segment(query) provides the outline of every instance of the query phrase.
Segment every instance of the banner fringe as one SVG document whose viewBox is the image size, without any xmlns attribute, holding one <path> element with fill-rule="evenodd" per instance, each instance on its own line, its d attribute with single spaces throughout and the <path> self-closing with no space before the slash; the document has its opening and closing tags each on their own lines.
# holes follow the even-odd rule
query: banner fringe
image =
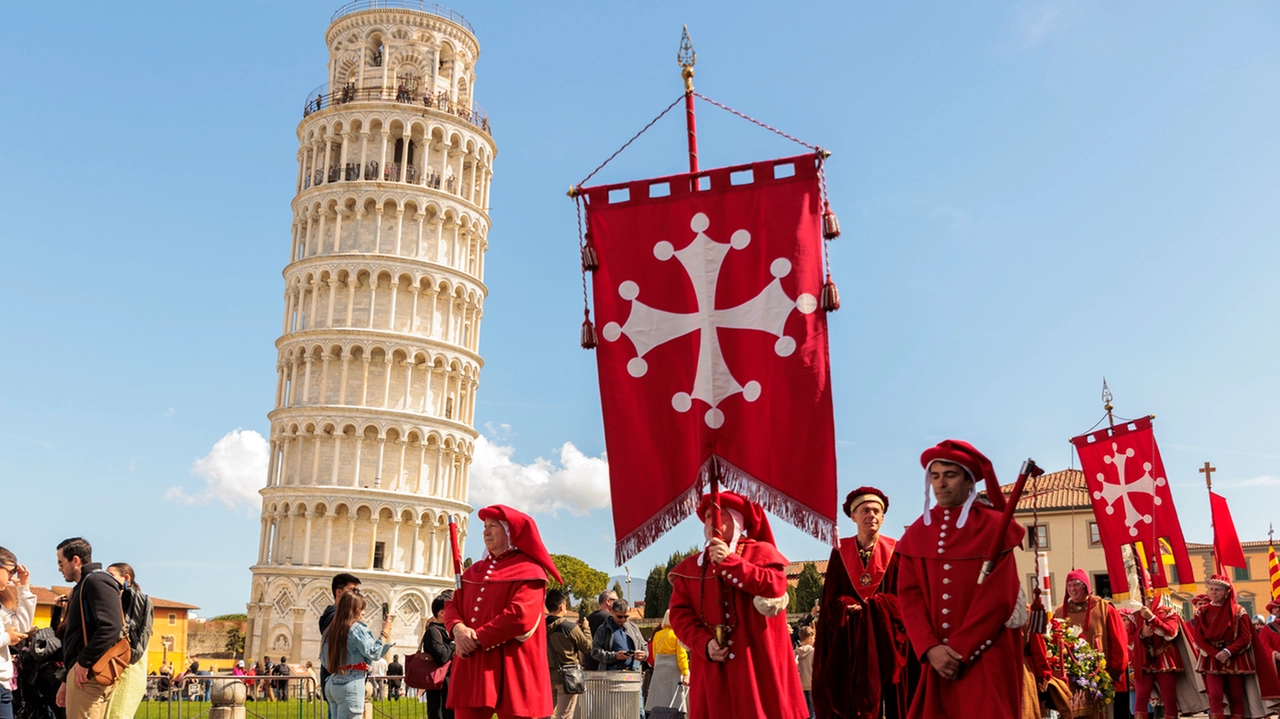
<svg viewBox="0 0 1280 719">
<path fill-rule="evenodd" d="M 701 467 L 696 482 L 645 523 L 618 541 L 615 548 L 615 566 L 620 566 L 651 545 L 662 536 L 696 511 L 700 498 L 709 488 L 713 469 L 719 471 L 721 490 L 734 492 L 763 507 L 766 511 L 827 545 L 838 547 L 838 527 L 835 520 L 826 517 L 775 488 L 768 485 L 714 453 Z"/>
</svg>

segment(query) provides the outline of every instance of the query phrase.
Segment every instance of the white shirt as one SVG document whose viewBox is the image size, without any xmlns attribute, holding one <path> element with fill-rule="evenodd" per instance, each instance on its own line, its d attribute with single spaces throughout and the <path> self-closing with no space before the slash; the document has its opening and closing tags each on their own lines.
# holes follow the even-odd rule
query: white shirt
<svg viewBox="0 0 1280 719">
<path fill-rule="evenodd" d="M 14 629 L 20 632 L 31 632 L 36 605 L 36 597 L 27 585 L 17 585 L 18 597 L 16 610 L 10 610 L 0 605 L 0 623 L 6 629 Z M 3 646 L 0 650 L 0 684 L 8 686 L 13 677 L 13 663 L 8 644 L 7 633 L 0 642 Z"/>
<path fill-rule="evenodd" d="M 371 665 L 369 673 L 374 676 L 381 676 L 386 675 L 388 666 L 388 664 L 385 658 L 380 658 Z"/>
</svg>

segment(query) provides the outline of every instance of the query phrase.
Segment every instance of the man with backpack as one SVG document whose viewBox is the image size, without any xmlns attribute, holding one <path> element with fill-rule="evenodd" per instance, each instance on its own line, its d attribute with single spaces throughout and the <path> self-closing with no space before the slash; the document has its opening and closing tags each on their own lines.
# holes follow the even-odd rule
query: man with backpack
<svg viewBox="0 0 1280 719">
<path fill-rule="evenodd" d="M 60 629 L 66 678 L 57 696 L 57 704 L 66 708 L 66 719 L 103 719 L 114 685 L 101 685 L 92 675 L 92 667 L 122 638 L 123 620 L 120 585 L 99 563 L 93 562 L 91 544 L 82 538 L 71 538 L 60 543 L 57 548 L 57 563 L 65 581 L 76 582 L 67 601 L 65 619 Z"/>
<path fill-rule="evenodd" d="M 286 677 L 291 676 L 292 672 L 287 662 L 287 657 L 281 655 L 279 663 L 275 665 L 273 672 L 276 676 Z M 278 701 L 287 701 L 289 692 L 289 682 L 286 680 L 275 682 L 275 687 L 276 697 Z"/>
</svg>

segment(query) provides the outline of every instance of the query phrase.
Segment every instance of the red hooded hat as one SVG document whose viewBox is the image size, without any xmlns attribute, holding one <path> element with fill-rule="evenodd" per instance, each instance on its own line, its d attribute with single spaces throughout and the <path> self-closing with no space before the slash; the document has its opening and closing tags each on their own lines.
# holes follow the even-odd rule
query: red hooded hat
<svg viewBox="0 0 1280 719">
<path fill-rule="evenodd" d="M 767 516 L 761 506 L 746 499 L 738 494 L 723 491 L 719 493 L 720 506 L 722 510 L 734 510 L 742 516 L 744 522 L 743 533 L 747 538 L 772 545 L 776 545 Z M 712 505 L 712 494 L 704 494 L 698 505 L 697 516 L 704 519 Z"/>
<path fill-rule="evenodd" d="M 478 516 L 482 522 L 491 519 L 504 522 L 507 528 L 510 545 L 523 553 L 540 565 L 558 582 L 563 585 L 563 581 L 541 538 L 539 531 L 533 519 L 524 513 L 504 505 L 494 505 L 480 509 Z"/>
<path fill-rule="evenodd" d="M 1089 578 L 1086 572 L 1082 569 L 1073 569 L 1067 574 L 1064 587 L 1072 581 L 1075 580 L 1081 581 L 1085 586 L 1087 591 L 1092 592 L 1090 585 Z"/>
<path fill-rule="evenodd" d="M 1006 503 L 992 464 L 988 458 L 968 443 L 958 440 L 948 439 L 924 451 L 921 456 L 921 464 L 926 473 L 924 519 L 926 525 L 931 523 L 929 510 L 930 496 L 930 484 L 928 478 L 928 471 L 933 462 L 940 461 L 958 465 L 963 468 L 975 484 L 975 494 L 965 503 L 957 527 L 964 527 L 970 507 L 976 496 L 976 483 L 985 482 L 987 498 L 993 508 L 1003 512 Z"/>
</svg>

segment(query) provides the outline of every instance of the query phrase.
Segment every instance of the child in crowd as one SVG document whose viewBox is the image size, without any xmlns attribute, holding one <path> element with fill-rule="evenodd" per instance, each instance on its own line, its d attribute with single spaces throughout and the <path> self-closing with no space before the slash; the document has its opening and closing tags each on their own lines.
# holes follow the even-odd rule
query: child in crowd
<svg viewBox="0 0 1280 719">
<path fill-rule="evenodd" d="M 796 658 L 802 687 L 808 710 L 808 715 L 810 719 L 814 718 L 814 708 L 812 696 L 812 680 L 816 631 L 811 625 L 800 626 L 797 633 L 799 641 L 799 645 L 796 650 Z"/>
</svg>

